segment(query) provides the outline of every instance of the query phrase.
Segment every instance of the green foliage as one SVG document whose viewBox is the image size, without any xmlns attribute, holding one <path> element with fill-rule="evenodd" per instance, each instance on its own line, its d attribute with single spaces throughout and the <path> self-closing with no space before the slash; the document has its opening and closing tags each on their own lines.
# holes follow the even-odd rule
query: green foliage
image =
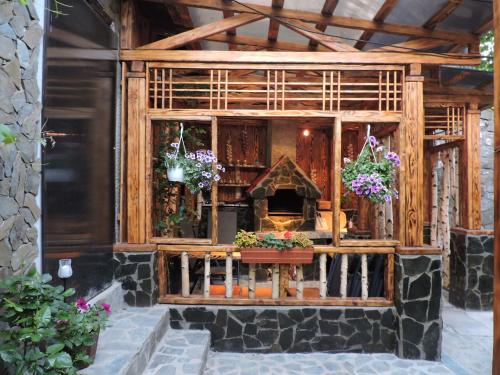
<svg viewBox="0 0 500 375">
<path fill-rule="evenodd" d="M 476 69 L 488 71 L 493 71 L 493 59 L 492 57 L 494 53 L 494 31 L 490 30 L 481 36 L 480 45 L 480 52 L 483 57 L 481 64 Z"/>
<path fill-rule="evenodd" d="M 3 144 L 10 144 L 15 142 L 17 138 L 17 136 L 12 132 L 10 128 L 9 128 L 5 125 L 1 123 L 0 124 L 0 145 Z"/>
<path fill-rule="evenodd" d="M 269 233 L 260 238 L 254 233 L 241 230 L 236 234 L 234 244 L 240 248 L 256 247 L 267 248 L 273 248 L 281 250 L 297 247 L 303 247 L 301 248 L 312 246 L 313 242 L 303 233 L 299 232 L 293 233 L 287 231 L 283 234 L 283 238 L 278 238 L 274 233 Z"/>
<path fill-rule="evenodd" d="M 95 339 L 96 329 L 101 328 L 108 315 L 103 314 L 104 309 L 94 307 L 89 314 L 79 311 L 74 304 L 69 303 L 65 300 L 74 294 L 74 289 L 64 290 L 62 286 L 50 286 L 51 276 L 38 274 L 34 268 L 25 275 L 13 276 L 0 283 L 0 321 L 7 327 L 0 332 L 0 358 L 16 375 L 35 374 L 76 374 L 76 365 L 90 362 L 86 353 L 86 346 L 92 345 Z M 100 317 L 95 317 L 98 311 L 102 313 Z"/>
</svg>

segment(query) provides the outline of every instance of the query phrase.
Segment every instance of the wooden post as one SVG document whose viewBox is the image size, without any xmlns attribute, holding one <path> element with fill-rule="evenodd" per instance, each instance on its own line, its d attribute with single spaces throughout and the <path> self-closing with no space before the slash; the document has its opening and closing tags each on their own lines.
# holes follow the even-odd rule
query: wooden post
<svg viewBox="0 0 500 375">
<path fill-rule="evenodd" d="M 340 292 L 341 298 L 346 298 L 347 296 L 348 266 L 348 255 L 346 254 L 342 254 L 341 257 L 341 273 L 340 288 Z"/>
<path fill-rule="evenodd" d="M 228 252 L 227 254 L 226 252 L 226 267 L 225 288 L 226 292 L 225 294 L 226 298 L 232 298 L 233 294 L 233 288 L 232 284 L 233 278 L 233 268 L 232 264 L 233 256 L 232 252 Z"/>
<path fill-rule="evenodd" d="M 272 268 L 272 298 L 274 299 L 278 299 L 279 297 L 279 279 L 280 275 L 279 268 L 279 264 L 274 264 Z"/>
<path fill-rule="evenodd" d="M 146 83 L 144 78 L 129 78 L 128 82 L 127 131 L 127 243 L 144 243 L 146 239 L 146 140 Z"/>
<path fill-rule="evenodd" d="M 332 148 L 333 174 L 331 179 L 332 183 L 332 224 L 332 246 L 340 246 L 340 217 L 341 183 L 341 165 L 342 143 L 341 141 L 342 137 L 341 120 L 338 116 L 334 121 L 333 130 Z"/>
<path fill-rule="evenodd" d="M 210 253 L 206 253 L 204 259 L 204 294 L 203 292 L 204 298 L 209 298 L 210 296 L 210 280 L 211 276 L 210 263 Z"/>
<path fill-rule="evenodd" d="M 465 140 L 462 144 L 460 150 L 460 210 L 460 226 L 466 229 L 481 229 L 481 183 L 480 172 L 481 168 L 480 163 L 480 112 L 476 103 L 471 103 L 468 108 L 466 117 L 465 136 Z"/>
<path fill-rule="evenodd" d="M 438 185 L 437 164 L 440 153 L 434 154 L 431 158 L 431 194 L 431 227 L 430 242 L 431 246 L 437 246 L 437 242 L 438 212 Z"/>
<path fill-rule="evenodd" d="M 297 299 L 303 299 L 304 283 L 303 269 L 303 265 L 297 265 L 296 268 L 296 295 Z"/>
<path fill-rule="evenodd" d="M 182 297 L 189 297 L 190 293 L 189 269 L 189 260 L 188 253 L 184 251 L 184 252 L 181 253 L 181 279 L 182 277 L 181 286 L 181 293 Z"/>
<path fill-rule="evenodd" d="M 319 264 L 320 280 L 320 298 L 326 298 L 327 290 L 326 264 L 327 262 L 327 254 L 325 253 L 321 253 L 323 254 L 320 254 Z"/>
<path fill-rule="evenodd" d="M 367 258 L 367 254 L 362 254 L 361 257 L 361 287 L 362 299 L 364 300 L 368 299 L 368 273 Z"/>
<path fill-rule="evenodd" d="M 494 105 L 495 141 L 495 166 L 494 170 L 495 176 L 494 180 L 495 182 L 495 210 L 494 214 L 495 232 L 494 277 L 494 300 L 493 304 L 494 316 L 493 355 L 493 374 L 496 375 L 500 374 L 500 106 Z M 494 72 L 494 103 L 500 103 L 500 43 L 495 43 Z M 498 42 L 500 39 L 500 0 L 494 0 L 493 8 L 494 12 L 494 37 Z"/>
<path fill-rule="evenodd" d="M 279 280 L 279 294 L 280 298 L 284 298 L 287 297 L 289 284 L 289 270 L 290 266 L 286 264 L 281 264 L 279 267 L 279 275 L 280 273 Z"/>
<path fill-rule="evenodd" d="M 166 283 L 166 259 L 165 252 L 161 251 L 159 251 L 158 253 L 157 251 L 158 260 L 157 267 L 158 285 L 159 297 L 162 297 L 166 295 L 167 286 Z"/>
<path fill-rule="evenodd" d="M 212 183 L 211 196 L 211 212 L 212 216 L 211 227 L 211 235 L 212 245 L 216 245 L 218 242 L 218 186 L 216 182 Z M 216 117 L 212 117 L 211 126 L 211 143 L 212 151 L 217 158 L 218 140 L 218 125 Z M 214 162 L 212 167 L 214 172 L 218 171 Z"/>
<path fill-rule="evenodd" d="M 248 297 L 251 299 L 255 299 L 256 293 L 256 269 L 255 264 L 251 263 L 250 265 L 249 263 L 249 276 L 248 293 Z"/>
<path fill-rule="evenodd" d="M 447 288 L 449 283 L 449 275 L 450 267 L 449 263 L 450 251 L 449 247 L 450 241 L 449 214 L 450 184 L 450 152 L 448 150 L 443 153 L 443 168 L 441 190 L 441 199 L 439 219 L 439 229 L 440 245 L 442 249 L 443 265 L 442 263 L 443 277 L 443 287 Z"/>
<path fill-rule="evenodd" d="M 402 198 L 405 201 L 400 206 L 400 217 L 402 229 L 404 231 L 405 237 L 402 243 L 407 246 L 423 246 L 423 186 L 424 182 L 423 177 L 423 144 L 424 122 L 423 82 L 424 78 L 421 74 L 421 64 L 411 64 L 409 74 L 406 78 L 405 83 L 402 128 L 400 134 L 400 144 L 403 151 L 403 156 L 401 166 L 402 174 L 403 178 L 401 183 L 405 185 L 405 193 Z"/>
</svg>

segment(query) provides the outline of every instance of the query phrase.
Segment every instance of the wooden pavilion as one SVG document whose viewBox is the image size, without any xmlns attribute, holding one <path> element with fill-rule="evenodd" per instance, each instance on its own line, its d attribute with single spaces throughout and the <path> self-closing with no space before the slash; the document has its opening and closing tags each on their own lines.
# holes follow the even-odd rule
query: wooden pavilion
<svg viewBox="0 0 500 375">
<path fill-rule="evenodd" d="M 436 245 L 436 236 L 450 237 L 450 230 L 473 236 L 481 236 L 481 206 L 479 133 L 480 109 L 492 103 L 491 77 L 469 68 L 479 64 L 479 37 L 492 26 L 492 13 L 488 6 L 469 0 L 434 1 L 429 7 L 409 0 L 389 0 L 374 2 L 370 20 L 365 14 L 371 12 L 366 1 L 325 0 L 317 11 L 310 10 L 319 4 L 284 0 L 242 2 L 218 0 L 123 0 L 121 25 L 122 97 L 120 221 L 120 242 L 115 247 L 115 253 L 156 253 L 159 302 L 184 305 L 297 306 L 350 306 L 395 309 L 396 350 L 404 357 L 439 359 L 439 350 L 424 351 L 421 337 L 416 344 L 406 337 L 405 318 L 424 324 L 424 336 L 439 319 L 440 273 L 441 247 Z M 399 199 L 378 206 L 347 194 L 340 178 L 345 158 L 356 158 L 369 132 L 402 158 L 398 178 Z M 315 266 L 297 266 L 297 278 L 288 276 L 288 268 L 269 265 L 271 276 L 259 279 L 258 265 L 240 265 L 238 250 L 231 243 L 236 229 L 262 231 L 303 230 L 314 240 Z M 204 129 L 193 143 L 214 151 L 227 171 L 209 193 L 193 194 L 177 184 L 171 184 L 157 167 L 161 148 L 174 141 L 181 122 L 193 135 Z M 285 176 L 298 170 L 317 187 L 321 196 L 286 198 L 274 212 L 268 200 L 264 215 L 251 188 L 276 162 L 281 163 L 284 156 L 291 161 L 286 172 L 276 177 L 269 200 L 281 189 L 297 189 L 301 181 L 291 183 Z M 439 158 L 456 189 L 446 188 L 458 203 L 453 228 L 438 225 L 438 219 L 450 222 L 445 204 L 437 203 L 436 170 Z M 290 223 L 310 223 L 311 217 L 286 205 L 292 199 L 304 199 L 314 212 L 312 227 L 299 227 Z M 420 320 L 406 309 L 424 296 L 429 314 Z M 433 280 L 421 296 L 411 297 L 411 287 L 428 278 Z M 319 214 L 329 223 L 321 229 L 313 221 Z M 409 271 L 409 262 L 427 264 Z M 360 276 L 359 288 L 353 286 L 356 275 Z M 377 281 L 381 286 L 377 292 L 371 285 Z M 449 269 L 445 255 L 442 267 Z M 374 271 L 378 259 L 382 269 Z M 379 350 L 364 346 L 362 351 Z"/>
</svg>

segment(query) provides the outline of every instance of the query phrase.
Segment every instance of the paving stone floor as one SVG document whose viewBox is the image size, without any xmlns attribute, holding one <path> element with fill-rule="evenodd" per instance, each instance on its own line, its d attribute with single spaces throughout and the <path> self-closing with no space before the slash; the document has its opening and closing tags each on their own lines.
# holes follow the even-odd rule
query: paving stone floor
<svg viewBox="0 0 500 375">
<path fill-rule="evenodd" d="M 204 375 L 280 375 L 285 374 L 296 375 L 331 375 L 370 374 L 405 375 L 411 374 L 426 375 L 455 374 L 441 363 L 426 361 L 402 360 L 391 354 L 336 354 L 316 353 L 294 354 L 253 354 L 219 353 L 210 352 Z"/>
</svg>

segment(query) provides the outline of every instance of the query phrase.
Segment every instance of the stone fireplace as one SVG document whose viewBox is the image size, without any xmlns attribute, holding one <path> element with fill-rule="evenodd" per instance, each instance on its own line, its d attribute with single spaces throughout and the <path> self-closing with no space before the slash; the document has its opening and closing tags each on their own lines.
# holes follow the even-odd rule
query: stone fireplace
<svg viewBox="0 0 500 375">
<path fill-rule="evenodd" d="M 287 156 L 282 156 L 273 166 L 256 179 L 254 183 L 247 191 L 253 199 L 255 227 L 255 231 L 307 231 L 315 229 L 316 206 L 316 200 L 321 198 L 321 191 L 297 164 Z"/>
</svg>

